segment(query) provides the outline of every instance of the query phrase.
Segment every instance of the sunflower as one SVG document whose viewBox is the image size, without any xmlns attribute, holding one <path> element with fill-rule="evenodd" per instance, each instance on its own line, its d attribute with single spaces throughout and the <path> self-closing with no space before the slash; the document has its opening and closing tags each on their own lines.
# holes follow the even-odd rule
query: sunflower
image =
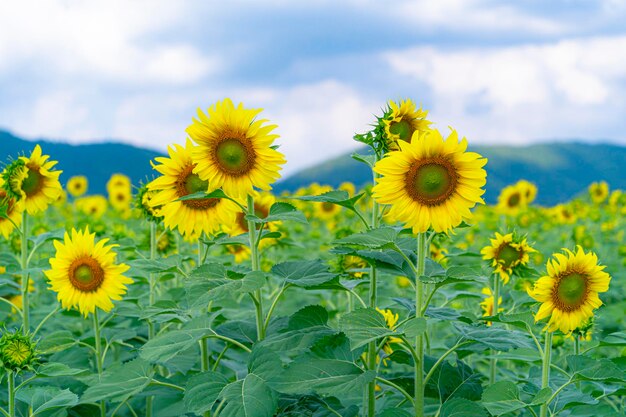
<svg viewBox="0 0 626 417">
<path fill-rule="evenodd" d="M 492 245 L 484 247 L 481 251 L 484 260 L 490 260 L 495 273 L 499 274 L 504 284 L 508 283 L 511 275 L 518 266 L 528 264 L 529 260 L 529 254 L 537 251 L 527 244 L 526 238 L 519 238 L 510 233 L 505 235 L 495 232 L 495 238 L 490 239 Z"/>
<path fill-rule="evenodd" d="M 198 119 L 193 118 L 193 123 L 187 129 L 187 133 L 198 145 L 193 152 L 193 160 L 197 165 L 194 171 L 202 180 L 209 182 L 209 192 L 219 188 L 232 197 L 243 197 L 252 192 L 254 187 L 267 191 L 271 189 L 271 184 L 279 178 L 281 167 L 286 161 L 283 155 L 273 148 L 272 142 L 279 136 L 271 133 L 277 125 L 263 125 L 267 120 L 254 120 L 262 109 L 244 109 L 241 103 L 235 108 L 231 100 L 227 98 L 208 109 L 208 116 L 198 109 Z"/>
<path fill-rule="evenodd" d="M 552 209 L 552 213 L 558 222 L 562 224 L 570 224 L 575 222 L 577 218 L 576 217 L 573 210 L 568 206 L 561 204 L 556 206 Z"/>
<path fill-rule="evenodd" d="M 431 227 L 437 232 L 447 231 L 460 224 L 463 220 L 471 218 L 470 209 L 478 203 L 484 203 L 481 197 L 484 191 L 481 187 L 486 184 L 486 172 L 482 167 L 488 162 L 477 153 L 466 152 L 467 142 L 465 138 L 459 143 L 457 133 L 453 130 L 445 141 L 437 130 L 432 130 L 429 134 L 421 135 L 416 132 L 411 143 L 402 141 L 398 142 L 401 150 L 390 152 L 387 156 L 375 164 L 374 171 L 381 175 L 373 189 L 373 197 L 381 204 L 391 204 L 390 214 L 394 218 L 404 222 L 413 229 L 414 233 L 427 231 Z"/>
<path fill-rule="evenodd" d="M 248 246 L 242 245 L 226 245 L 226 249 L 228 253 L 233 255 L 235 263 L 238 264 L 242 263 L 248 260 L 251 256 L 251 252 Z"/>
<path fill-rule="evenodd" d="M 155 222 L 160 222 L 162 217 L 159 213 L 160 207 L 152 205 L 152 200 L 158 193 L 158 191 L 150 190 L 148 189 L 147 185 L 143 185 L 138 191 L 135 200 L 135 206 L 147 220 Z"/>
<path fill-rule="evenodd" d="M 68 181 L 66 186 L 68 193 L 74 197 L 79 197 L 85 194 L 88 188 L 88 181 L 87 177 L 83 176 L 72 176 Z"/>
<path fill-rule="evenodd" d="M 519 213 L 523 209 L 527 207 L 526 190 L 516 185 L 509 185 L 502 190 L 498 198 L 497 209 L 504 214 L 515 215 Z"/>
<path fill-rule="evenodd" d="M 214 198 L 208 199 L 196 199 L 176 201 L 180 198 L 198 192 L 206 192 L 209 188 L 208 182 L 193 172 L 196 166 L 191 157 L 194 146 L 188 139 L 185 147 L 175 144 L 168 148 L 169 157 L 158 157 L 154 160 L 159 164 L 153 164 L 153 168 L 162 175 L 151 182 L 147 185 L 149 190 L 159 192 L 150 200 L 153 207 L 161 206 L 158 210 L 158 214 L 163 216 L 163 220 L 166 227 L 172 230 L 176 229 L 188 239 L 197 239 L 202 233 L 209 234 L 219 231 L 223 225 L 230 225 L 234 223 L 236 214 L 239 208 L 236 204 L 227 199 Z"/>
<path fill-rule="evenodd" d="M 337 215 L 341 212 L 341 206 L 332 203 L 326 202 L 320 202 L 314 204 L 315 210 L 314 214 L 317 218 L 325 220 L 331 220 L 335 219 Z M 333 191 L 332 187 L 326 185 L 322 186 L 315 184 L 311 190 L 313 195 L 321 195 L 328 192 Z"/>
<path fill-rule="evenodd" d="M 58 293 L 57 298 L 65 309 L 76 308 L 86 317 L 89 313 L 93 313 L 97 307 L 108 313 L 113 307 L 112 300 L 120 300 L 122 295 L 126 293 L 126 285 L 133 283 L 131 279 L 122 275 L 130 267 L 124 264 L 115 264 L 116 253 L 111 250 L 115 245 L 106 245 L 108 239 L 103 239 L 95 243 L 95 234 L 89 232 L 88 228 L 84 231 L 77 231 L 73 228 L 70 236 L 66 231 L 63 244 L 57 240 L 53 241 L 56 251 L 55 257 L 50 260 L 51 269 L 44 272 L 49 281 L 50 289 Z"/>
<path fill-rule="evenodd" d="M 489 317 L 494 316 L 494 297 L 492 293 L 490 288 L 484 287 L 481 292 L 487 296 L 480 304 L 480 306 L 483 311 L 483 317 Z M 502 297 L 498 297 L 498 313 L 505 310 L 499 306 L 502 304 Z M 487 326 L 491 326 L 492 322 L 489 321 L 485 323 Z"/>
<path fill-rule="evenodd" d="M 525 197 L 527 204 L 531 203 L 535 200 L 537 193 L 537 186 L 534 184 L 526 180 L 519 180 L 516 185 L 520 189 L 521 189 Z"/>
<path fill-rule="evenodd" d="M 603 181 L 597 182 L 592 183 L 589 187 L 589 193 L 591 198 L 594 203 L 599 204 L 605 201 L 609 194 L 609 188 L 607 182 Z"/>
<path fill-rule="evenodd" d="M 106 198 L 100 195 L 94 195 L 80 198 L 75 201 L 75 205 L 80 211 L 89 216 L 95 218 L 100 218 L 106 212 L 108 204 Z"/>
<path fill-rule="evenodd" d="M 7 239 L 15 228 L 20 226 L 22 219 L 23 205 L 21 201 L 16 201 L 16 199 L 10 196 L 3 187 L 4 181 L 0 176 L 0 212 L 6 210 L 3 216 L 0 216 L 0 233 Z"/>
<path fill-rule="evenodd" d="M 535 282 L 533 288 L 527 292 L 535 300 L 542 303 L 535 317 L 536 322 L 550 316 L 546 329 L 551 332 L 558 329 L 567 334 L 578 328 L 582 328 L 593 316 L 593 310 L 601 306 L 602 302 L 597 294 L 608 291 L 611 277 L 604 270 L 604 266 L 599 266 L 597 257 L 593 252 L 585 253 L 579 245 L 575 253 L 566 249 L 565 254 L 557 253 L 546 263 L 547 275 L 540 278 Z"/>
<path fill-rule="evenodd" d="M 110 204 L 115 210 L 123 212 L 129 210 L 132 200 L 132 192 L 131 187 L 119 186 L 121 187 L 114 187 L 109 190 L 109 194 L 108 199 Z"/>
<path fill-rule="evenodd" d="M 351 197 L 355 196 L 356 192 L 356 188 L 354 184 L 350 182 L 342 182 L 338 187 L 337 189 L 343 191 L 347 192 L 350 197 Z"/>
<path fill-rule="evenodd" d="M 375 308 L 384 318 L 386 323 L 386 327 L 393 330 L 397 322 L 399 317 L 397 313 L 395 315 L 390 309 L 381 310 L 383 309 Z M 390 344 L 396 343 L 394 344 L 402 343 L 402 339 L 392 336 L 387 338 L 386 342 L 382 348 L 386 355 L 388 356 L 393 353 L 393 349 Z M 387 363 L 387 360 L 383 358 L 383 363 L 386 367 Z"/>
<path fill-rule="evenodd" d="M 129 177 L 124 174 L 116 173 L 112 174 L 106 185 L 107 191 L 110 195 L 116 188 L 131 189 L 131 181 Z"/>
<path fill-rule="evenodd" d="M 430 130 L 428 126 L 432 123 L 425 118 L 429 112 L 417 109 L 415 103 L 410 100 L 404 100 L 397 104 L 391 100 L 389 103 L 388 115 L 383 120 L 387 145 L 388 150 L 399 150 L 398 142 L 401 140 L 407 142 L 411 142 L 415 132 L 426 132 Z"/>
<path fill-rule="evenodd" d="M 256 216 L 262 219 L 268 216 L 271 207 L 276 201 L 275 197 L 270 193 L 260 193 L 254 192 L 254 208 Z M 249 229 L 247 220 L 245 218 L 246 214 L 239 208 L 234 223 L 224 225 L 225 232 L 232 236 L 236 236 L 244 233 L 248 233 Z M 270 223 L 265 226 L 271 231 L 276 231 L 276 223 Z M 259 223 L 257 229 L 261 228 Z"/>
<path fill-rule="evenodd" d="M 46 210 L 49 205 L 57 200 L 63 191 L 63 189 L 59 181 L 59 177 L 62 172 L 51 169 L 57 164 L 57 161 L 48 161 L 49 155 L 43 155 L 41 147 L 37 144 L 29 157 L 23 156 L 11 163 L 5 170 L 3 174 L 4 186 L 9 196 L 19 201 L 23 201 L 24 207 L 28 214 L 33 215 Z"/>
<path fill-rule="evenodd" d="M 340 263 L 339 267 L 341 271 L 347 273 L 350 278 L 360 279 L 367 271 L 368 265 L 366 261 L 361 258 L 357 256 L 351 255 L 344 255 L 340 257 Z"/>
</svg>

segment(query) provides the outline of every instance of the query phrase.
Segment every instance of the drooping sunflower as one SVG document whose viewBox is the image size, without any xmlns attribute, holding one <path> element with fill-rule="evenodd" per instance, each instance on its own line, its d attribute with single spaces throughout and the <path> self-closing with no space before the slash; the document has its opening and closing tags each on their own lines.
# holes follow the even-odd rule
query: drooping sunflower
<svg viewBox="0 0 626 417">
<path fill-rule="evenodd" d="M 87 192 L 88 186 L 88 181 L 87 177 L 80 175 L 82 176 L 74 176 L 69 179 L 66 186 L 68 193 L 74 197 L 79 197 L 83 195 Z"/>
<path fill-rule="evenodd" d="M 29 157 L 23 156 L 9 164 L 3 173 L 4 187 L 9 196 L 23 203 L 25 209 L 30 216 L 46 210 L 49 205 L 57 200 L 63 190 L 58 178 L 63 171 L 53 170 L 58 161 L 49 161 L 49 155 L 42 155 L 42 148 L 37 144 Z"/>
<path fill-rule="evenodd" d="M 169 157 L 158 157 L 154 160 L 159 164 L 153 164 L 153 168 L 162 175 L 151 182 L 147 185 L 149 190 L 159 192 L 150 200 L 153 207 L 161 207 L 156 211 L 163 216 L 164 225 L 171 230 L 177 230 L 187 238 L 194 239 L 199 237 L 202 233 L 209 234 L 219 231 L 223 225 L 229 225 L 234 223 L 236 214 L 240 207 L 228 199 L 213 198 L 209 199 L 196 199 L 176 201 L 180 198 L 198 192 L 207 192 L 209 188 L 208 181 L 201 179 L 194 171 L 196 165 L 192 160 L 191 154 L 194 147 L 191 141 L 187 139 L 185 147 L 175 144 L 168 149 Z"/>
<path fill-rule="evenodd" d="M 244 197 L 253 191 L 254 187 L 267 191 L 271 189 L 271 184 L 279 178 L 281 167 L 286 161 L 283 155 L 274 148 L 273 142 L 279 136 L 271 133 L 277 125 L 265 125 L 266 120 L 254 120 L 262 109 L 245 109 L 241 103 L 236 108 L 228 98 L 208 109 L 208 115 L 198 109 L 198 119 L 193 118 L 193 122 L 186 130 L 189 135 L 198 145 L 193 152 L 193 160 L 197 165 L 194 171 L 201 179 L 209 182 L 209 192 L 221 187 L 227 195 L 235 198 Z"/>
<path fill-rule="evenodd" d="M 522 189 L 516 184 L 505 187 L 498 196 L 497 210 L 505 214 L 512 215 L 516 215 L 523 209 L 527 207 L 526 190 Z"/>
<path fill-rule="evenodd" d="M 156 207 L 152 205 L 152 200 L 158 193 L 158 191 L 150 190 L 148 189 L 147 185 L 142 185 L 139 189 L 136 196 L 135 201 L 135 207 L 140 211 L 142 216 L 148 220 L 154 222 L 159 222 L 163 219 L 159 211 L 160 207 Z"/>
<path fill-rule="evenodd" d="M 95 233 L 90 233 L 88 228 L 84 231 L 77 231 L 73 228 L 70 236 L 66 231 L 63 242 L 55 240 L 54 244 L 56 251 L 55 257 L 50 260 L 51 269 L 44 272 L 49 281 L 50 289 L 57 293 L 57 298 L 65 309 L 77 308 L 85 317 L 99 308 L 106 312 L 110 311 L 113 307 L 112 300 L 120 300 L 122 295 L 126 293 L 126 285 L 131 284 L 133 280 L 121 274 L 128 270 L 130 266 L 115 263 L 116 253 L 111 250 L 117 245 L 106 245 L 109 239 L 103 239 L 95 243 Z"/>
<path fill-rule="evenodd" d="M 589 193 L 591 198 L 594 203 L 599 204 L 605 201 L 609 194 L 609 188 L 607 182 L 603 181 L 597 182 L 592 183 L 589 187 Z"/>
<path fill-rule="evenodd" d="M 398 141 L 411 142 L 415 132 L 426 132 L 430 130 L 429 125 L 432 123 L 426 119 L 428 112 L 421 109 L 416 109 L 416 104 L 411 100 L 403 100 L 398 104 L 392 101 L 389 102 L 388 116 L 385 117 L 383 123 L 384 123 L 387 146 L 388 150 L 399 150 Z"/>
<path fill-rule="evenodd" d="M 0 210 L 4 211 L 4 216 L 0 216 L 0 232 L 6 240 L 15 228 L 20 226 L 22 219 L 23 206 L 22 202 L 18 201 L 14 198 L 10 196 L 4 188 L 4 181 L 2 177 L 0 177 Z"/>
<path fill-rule="evenodd" d="M 447 231 L 457 226 L 464 220 L 471 218 L 470 210 L 478 203 L 484 203 L 481 197 L 485 191 L 481 188 L 486 184 L 486 172 L 482 167 L 488 162 L 478 154 L 466 151 L 467 143 L 465 137 L 459 143 L 457 132 L 453 130 L 445 141 L 437 130 L 433 130 L 426 134 L 415 133 L 411 143 L 402 141 L 398 142 L 401 150 L 391 152 L 374 166 L 374 171 L 381 175 L 373 189 L 373 196 L 380 204 L 391 204 L 390 214 L 393 218 L 404 222 L 415 232 L 425 232 L 431 227 L 437 232 Z"/>
<path fill-rule="evenodd" d="M 484 247 L 481 251 L 484 260 L 489 260 L 491 267 L 493 267 L 495 273 L 499 274 L 504 284 L 508 283 L 511 275 L 518 266 L 525 265 L 530 261 L 529 254 L 537 251 L 527 244 L 527 239 L 518 237 L 511 233 L 505 235 L 495 232 L 495 238 L 490 239 L 491 245 Z"/>
<path fill-rule="evenodd" d="M 106 212 L 108 204 L 106 198 L 100 195 L 94 195 L 80 198 L 75 201 L 75 204 L 78 209 L 85 214 L 96 219 L 101 217 Z"/>
<path fill-rule="evenodd" d="M 609 274 L 604 271 L 605 267 L 598 264 L 598 257 L 592 252 L 585 253 L 582 247 L 578 246 L 576 252 L 565 249 L 565 254 L 557 253 L 546 264 L 547 274 L 536 281 L 532 289 L 527 292 L 535 300 L 542 303 L 535 317 L 536 322 L 549 317 L 546 329 L 551 332 L 558 329 L 567 334 L 576 329 L 581 327 L 594 316 L 593 310 L 601 306 L 602 302 L 597 294 L 608 291 L 610 279 Z"/>
</svg>

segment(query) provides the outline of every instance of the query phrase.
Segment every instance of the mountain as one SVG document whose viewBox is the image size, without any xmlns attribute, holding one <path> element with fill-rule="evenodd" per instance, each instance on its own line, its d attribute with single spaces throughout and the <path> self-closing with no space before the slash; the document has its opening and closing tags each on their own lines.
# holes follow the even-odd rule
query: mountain
<svg viewBox="0 0 626 417">
<path fill-rule="evenodd" d="M 59 162 L 56 168 L 62 170 L 61 181 L 63 185 L 73 175 L 84 175 L 88 177 L 89 183 L 88 194 L 106 194 L 106 183 L 113 173 L 122 173 L 130 177 L 133 184 L 137 185 L 142 179 L 145 183 L 146 178 L 151 178 L 156 172 L 152 170 L 149 160 L 162 155 L 158 152 L 140 148 L 130 145 L 118 143 L 102 143 L 78 145 L 74 145 L 43 140 L 27 141 L 14 136 L 8 132 L 0 130 L 0 162 L 8 161 L 9 157 L 15 158 L 19 155 L 29 154 L 37 142 L 41 145 L 43 152 Z"/>
<path fill-rule="evenodd" d="M 520 179 L 526 179 L 535 183 L 539 189 L 537 203 L 545 205 L 553 205 L 567 200 L 584 190 L 591 182 L 605 180 L 614 188 L 626 189 L 626 176 L 623 172 L 626 165 L 626 147 L 604 144 L 562 143 L 552 143 L 520 147 L 506 146 L 474 146 L 469 149 L 490 159 L 486 167 L 488 174 L 485 198 L 490 203 L 495 202 L 500 191 L 503 187 Z M 58 168 L 64 171 L 61 177 L 63 185 L 72 175 L 86 175 L 89 179 L 89 192 L 105 194 L 106 183 L 112 173 L 123 173 L 129 176 L 135 185 L 155 174 L 150 165 L 149 160 L 162 155 L 157 152 L 119 143 L 109 143 L 73 145 L 42 140 L 37 140 L 46 154 L 59 161 Z M 276 192 L 291 191 L 314 182 L 336 186 L 347 180 L 361 186 L 371 181 L 371 173 L 368 167 L 346 154 L 300 171 L 278 182 L 274 188 Z M 26 141 L 0 129 L 0 161 L 6 161 L 8 157 L 30 152 L 34 146 L 34 141 Z M 359 153 L 366 153 L 366 149 L 359 149 Z"/>
<path fill-rule="evenodd" d="M 626 147 L 604 144 L 562 143 L 548 143 L 521 147 L 505 146 L 472 146 L 469 150 L 477 152 L 489 159 L 486 169 L 488 174 L 485 198 L 487 202 L 494 203 L 502 187 L 525 178 L 538 186 L 537 204 L 553 205 L 567 200 L 584 190 L 593 181 L 606 180 L 612 188 L 626 188 L 626 176 L 623 171 L 626 166 Z M 366 165 L 351 158 L 349 153 L 296 173 L 277 184 L 277 191 L 292 191 L 302 186 L 315 182 L 336 186 L 345 181 L 351 181 L 360 186 L 371 181 L 371 172 Z M 366 153 L 366 149 L 360 149 L 358 153 Z"/>
</svg>

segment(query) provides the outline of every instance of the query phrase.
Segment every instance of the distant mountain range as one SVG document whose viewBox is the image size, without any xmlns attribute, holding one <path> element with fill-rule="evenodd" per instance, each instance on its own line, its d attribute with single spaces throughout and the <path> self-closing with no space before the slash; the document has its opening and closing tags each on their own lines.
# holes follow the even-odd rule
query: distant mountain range
<svg viewBox="0 0 626 417">
<path fill-rule="evenodd" d="M 472 146 L 470 150 L 480 153 L 489 159 L 487 166 L 488 182 L 485 198 L 489 202 L 494 202 L 503 187 L 520 179 L 526 179 L 535 183 L 539 187 L 538 204 L 551 205 L 565 201 L 585 189 L 591 182 L 605 180 L 614 188 L 626 189 L 626 176 L 623 171 L 626 166 L 626 147 L 605 144 L 553 143 L 520 147 L 506 146 Z M 120 172 L 128 175 L 135 185 L 155 174 L 150 165 L 149 160 L 161 155 L 157 152 L 119 143 L 109 143 L 74 145 L 43 140 L 37 140 L 48 154 L 59 161 L 58 167 L 63 170 L 62 183 L 74 175 L 86 175 L 90 180 L 89 193 L 105 193 L 105 185 L 111 174 Z M 310 168 L 305 169 L 278 182 L 275 186 L 276 191 L 291 191 L 313 182 L 335 186 L 344 181 L 352 181 L 360 187 L 371 180 L 371 173 L 365 165 L 356 161 L 346 154 Z M 0 161 L 7 161 L 9 156 L 15 157 L 19 154 L 29 153 L 35 142 L 21 139 L 5 131 L 0 131 Z M 366 153 L 365 148 L 356 152 Z"/>
</svg>

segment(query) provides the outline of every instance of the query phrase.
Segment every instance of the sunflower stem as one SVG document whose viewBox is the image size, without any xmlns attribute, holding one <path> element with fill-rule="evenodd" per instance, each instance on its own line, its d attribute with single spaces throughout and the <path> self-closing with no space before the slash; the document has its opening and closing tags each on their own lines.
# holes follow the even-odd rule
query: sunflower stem
<svg viewBox="0 0 626 417">
<path fill-rule="evenodd" d="M 580 337 L 579 335 L 575 335 L 574 340 L 574 351 L 575 355 L 580 355 Z"/>
<path fill-rule="evenodd" d="M 551 358 L 552 342 L 552 332 L 546 331 L 545 337 L 544 354 L 542 360 L 542 389 L 549 387 L 550 367 Z M 546 403 L 541 406 L 540 411 L 540 417 L 547 417 L 548 413 L 548 403 Z"/>
<path fill-rule="evenodd" d="M 371 266 L 370 274 L 369 293 L 369 307 L 373 309 L 377 308 L 377 272 L 375 266 Z M 374 417 L 376 413 L 376 407 L 375 403 L 376 397 L 376 380 L 372 380 L 368 385 L 367 390 L 367 395 L 368 409 L 367 416 L 370 417 Z M 378 356 L 378 352 L 375 341 L 368 343 L 368 368 L 372 370 L 376 369 L 376 361 Z M 372 217 L 371 222 L 372 228 L 377 228 L 379 225 L 379 206 L 375 199 L 373 200 L 372 209 Z M 374 172 L 372 177 L 375 185 L 378 174 Z"/>
<path fill-rule="evenodd" d="M 257 334 L 257 338 L 259 341 L 265 339 L 265 333 L 262 292 L 261 289 L 255 291 L 255 295 L 253 298 L 255 307 Z M 260 271 L 260 262 L 258 248 L 258 242 L 256 236 L 256 225 L 254 221 L 248 220 L 248 226 L 249 240 L 251 255 L 252 271 Z M 248 207 L 247 214 L 250 215 L 255 215 L 254 197 L 249 194 L 247 198 Z"/>
<path fill-rule="evenodd" d="M 100 325 L 98 317 L 98 310 L 99 309 L 95 308 L 93 314 L 93 323 L 95 335 L 95 352 L 96 366 L 99 377 L 101 377 L 103 372 L 103 366 L 102 349 L 100 331 Z M 100 403 L 100 413 L 101 417 L 106 417 L 106 405 L 103 399 Z"/>
<path fill-rule="evenodd" d="M 415 337 L 415 349 L 417 357 L 415 365 L 414 383 L 415 409 L 415 417 L 424 417 L 424 344 L 425 332 Z M 426 233 L 419 233 L 417 237 L 417 268 L 415 280 L 415 288 L 416 318 L 423 318 L 424 307 L 423 305 L 424 297 L 424 283 L 419 279 L 425 272 L 426 244 Z"/>
<path fill-rule="evenodd" d="M 9 370 L 8 375 L 8 411 L 10 417 L 16 417 L 15 406 L 15 373 Z"/>
<path fill-rule="evenodd" d="M 28 267 L 28 219 L 27 212 L 25 209 L 22 214 L 21 235 L 21 260 L 22 276 L 21 280 L 22 302 L 22 315 L 24 332 L 28 333 L 30 329 L 30 315 L 29 294 L 28 290 L 29 286 L 29 275 L 27 271 Z"/>
<path fill-rule="evenodd" d="M 494 316 L 498 314 L 499 306 L 500 280 L 498 274 L 493 274 L 493 287 L 492 291 L 493 301 L 493 308 L 492 315 Z M 490 377 L 489 381 L 491 385 L 496 382 L 497 364 L 496 353 L 492 348 L 489 355 L 491 356 L 490 363 Z"/>
<path fill-rule="evenodd" d="M 157 240 L 156 236 L 157 230 L 157 225 L 155 221 L 150 221 L 150 260 L 156 260 L 157 244 Z M 149 306 L 153 305 L 155 301 L 155 280 L 156 278 L 154 273 L 149 273 Z M 146 417 L 152 417 L 153 413 L 153 405 L 154 397 L 149 395 L 146 399 Z M 148 340 L 154 339 L 155 331 L 154 324 L 151 319 L 148 319 Z"/>
</svg>

